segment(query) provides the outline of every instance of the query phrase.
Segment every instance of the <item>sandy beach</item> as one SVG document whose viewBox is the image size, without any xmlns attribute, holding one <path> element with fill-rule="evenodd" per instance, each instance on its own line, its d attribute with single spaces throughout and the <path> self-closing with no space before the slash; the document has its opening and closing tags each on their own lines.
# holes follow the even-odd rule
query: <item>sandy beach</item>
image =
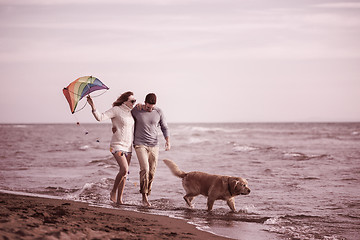
<svg viewBox="0 0 360 240">
<path fill-rule="evenodd" d="M 135 212 L 118 209 L 112 209 L 90 206 L 86 203 L 64 200 L 34 197 L 30 196 L 15 195 L 6 193 L 0 193 L 0 235 L 4 239 L 227 239 L 222 237 L 198 230 L 194 225 L 189 224 L 182 220 L 161 216 Z"/>
</svg>

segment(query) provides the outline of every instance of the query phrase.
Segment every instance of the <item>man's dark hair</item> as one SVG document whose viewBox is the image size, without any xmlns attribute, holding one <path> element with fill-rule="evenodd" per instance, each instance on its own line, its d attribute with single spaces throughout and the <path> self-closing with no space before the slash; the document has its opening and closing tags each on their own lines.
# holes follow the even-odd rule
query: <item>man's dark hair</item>
<svg viewBox="0 0 360 240">
<path fill-rule="evenodd" d="M 147 95 L 145 99 L 145 103 L 152 104 L 156 105 L 154 104 L 156 104 L 156 99 L 157 101 L 156 95 L 154 93 L 151 93 L 147 94 Z"/>
</svg>

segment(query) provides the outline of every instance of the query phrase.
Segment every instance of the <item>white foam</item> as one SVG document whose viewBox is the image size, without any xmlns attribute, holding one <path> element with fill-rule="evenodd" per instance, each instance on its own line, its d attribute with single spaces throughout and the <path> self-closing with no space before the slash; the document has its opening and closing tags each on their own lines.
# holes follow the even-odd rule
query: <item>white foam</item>
<svg viewBox="0 0 360 240">
<path fill-rule="evenodd" d="M 266 225 L 274 225 L 279 224 L 280 220 L 280 218 L 278 217 L 275 217 L 267 219 L 264 223 Z"/>
<path fill-rule="evenodd" d="M 84 151 L 90 148 L 89 147 L 88 145 L 83 145 L 85 146 L 81 146 L 79 149 Z"/>
<path fill-rule="evenodd" d="M 25 128 L 28 126 L 26 125 L 13 125 L 14 128 Z"/>
<path fill-rule="evenodd" d="M 207 139 L 202 138 L 190 137 L 188 142 L 191 144 L 202 143 L 208 141 Z"/>
<path fill-rule="evenodd" d="M 233 147 L 233 150 L 236 152 L 246 152 L 253 151 L 257 149 L 256 147 L 246 146 L 248 145 L 243 145 L 241 146 L 237 146 Z"/>
<path fill-rule="evenodd" d="M 254 205 L 250 204 L 252 205 L 247 205 L 242 207 L 239 211 L 240 212 L 249 213 L 247 214 L 254 213 L 259 213 Z"/>
<path fill-rule="evenodd" d="M 40 194 L 25 192 L 14 191 L 4 190 L 0 189 L 0 192 L 8 194 L 11 194 L 23 196 L 37 197 L 41 198 L 56 199 L 64 199 L 63 197 L 48 195 L 44 194 Z"/>
</svg>

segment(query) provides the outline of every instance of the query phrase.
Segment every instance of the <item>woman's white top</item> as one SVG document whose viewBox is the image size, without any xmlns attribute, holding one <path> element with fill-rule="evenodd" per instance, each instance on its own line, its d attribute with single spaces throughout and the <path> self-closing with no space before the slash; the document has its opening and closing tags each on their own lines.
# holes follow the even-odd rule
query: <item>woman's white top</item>
<svg viewBox="0 0 360 240">
<path fill-rule="evenodd" d="M 133 133 L 134 129 L 134 120 L 132 116 L 130 108 L 124 104 L 113 107 L 105 112 L 103 113 L 98 112 L 98 110 L 94 111 L 93 114 L 97 121 L 103 121 L 111 118 L 113 129 L 115 127 L 116 131 L 112 136 L 110 144 L 110 150 L 113 154 L 117 151 L 132 152 Z"/>
</svg>

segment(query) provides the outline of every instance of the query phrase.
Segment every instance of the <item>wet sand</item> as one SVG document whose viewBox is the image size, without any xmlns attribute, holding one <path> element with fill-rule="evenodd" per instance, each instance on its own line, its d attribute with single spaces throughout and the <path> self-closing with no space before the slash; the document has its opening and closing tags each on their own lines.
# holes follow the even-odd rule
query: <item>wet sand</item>
<svg viewBox="0 0 360 240">
<path fill-rule="evenodd" d="M 0 192 L 0 235 L 4 239 L 228 239 L 199 230 L 193 225 L 189 224 L 182 220 L 161 216 L 135 212 L 118 209 L 112 209 L 90 206 L 86 203 L 64 200 L 35 197 L 9 194 Z"/>
</svg>

